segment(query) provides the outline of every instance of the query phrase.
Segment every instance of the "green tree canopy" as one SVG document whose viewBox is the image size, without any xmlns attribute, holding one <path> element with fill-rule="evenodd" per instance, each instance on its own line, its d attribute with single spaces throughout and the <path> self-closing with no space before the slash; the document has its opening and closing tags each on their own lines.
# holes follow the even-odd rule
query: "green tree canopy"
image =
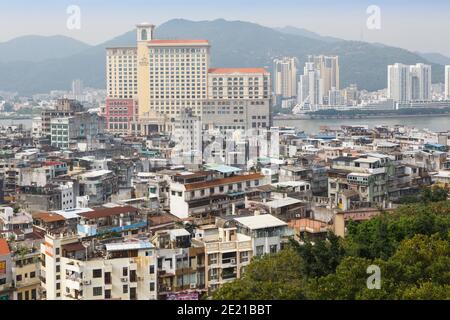
<svg viewBox="0 0 450 320">
<path fill-rule="evenodd" d="M 276 254 L 266 255 L 260 258 L 256 258 L 247 268 L 242 278 L 226 284 L 216 291 L 213 295 L 213 299 L 222 300 L 230 300 L 234 299 L 241 300 L 266 300 L 270 299 L 279 300 L 304 299 L 303 287 L 304 288 L 302 276 L 300 270 L 300 258 L 296 250 L 291 248 L 287 248 Z"/>
<path fill-rule="evenodd" d="M 302 244 L 293 243 L 287 248 L 278 253 L 255 258 L 247 268 L 242 278 L 225 285 L 213 294 L 214 299 L 262 300 L 271 299 L 450 299 L 450 201 L 422 203 L 402 206 L 393 212 L 384 213 L 367 221 L 356 223 L 349 223 L 347 236 L 344 240 L 329 233 L 324 240 L 316 239 L 312 241 L 304 238 Z M 367 280 L 372 275 L 367 268 L 373 265 L 380 268 L 381 289 L 368 289 Z"/>
</svg>

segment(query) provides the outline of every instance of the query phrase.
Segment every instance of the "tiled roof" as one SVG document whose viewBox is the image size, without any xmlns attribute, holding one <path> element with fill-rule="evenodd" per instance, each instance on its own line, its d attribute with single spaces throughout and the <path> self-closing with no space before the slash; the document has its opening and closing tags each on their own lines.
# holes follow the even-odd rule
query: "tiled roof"
<svg viewBox="0 0 450 320">
<path fill-rule="evenodd" d="M 291 228 L 299 230 L 301 229 L 308 228 L 308 229 L 313 231 L 314 232 L 320 232 L 324 230 L 327 226 L 328 225 L 324 222 L 317 220 L 316 220 L 309 218 L 302 218 L 289 221 L 288 225 Z"/>
<path fill-rule="evenodd" d="M 266 69 L 262 68 L 211 68 L 210 70 L 209 68 L 209 73 L 222 74 L 245 73 L 258 73 L 267 74 L 269 73 Z"/>
<path fill-rule="evenodd" d="M 150 44 L 209 44 L 208 40 L 201 40 L 183 39 L 178 39 L 174 40 L 151 40 L 147 42 Z"/>
<path fill-rule="evenodd" d="M 137 208 L 130 206 L 119 206 L 121 207 L 104 208 L 95 210 L 90 212 L 80 213 L 79 215 L 88 219 L 92 219 L 97 218 L 112 216 L 122 214 L 122 213 L 137 212 L 138 210 Z"/>
<path fill-rule="evenodd" d="M 228 184 L 241 182 L 251 180 L 262 179 L 264 176 L 259 173 L 252 173 L 254 174 L 242 175 L 238 175 L 230 177 L 220 179 L 210 180 L 212 181 L 199 182 L 187 184 L 185 186 L 186 190 L 190 190 L 201 189 L 211 187 Z"/>
<path fill-rule="evenodd" d="M 41 212 L 39 213 L 33 214 L 33 219 L 37 220 L 41 220 L 46 223 L 61 221 L 64 221 L 65 219 L 64 217 L 58 214 L 54 213 L 45 212 Z"/>
</svg>

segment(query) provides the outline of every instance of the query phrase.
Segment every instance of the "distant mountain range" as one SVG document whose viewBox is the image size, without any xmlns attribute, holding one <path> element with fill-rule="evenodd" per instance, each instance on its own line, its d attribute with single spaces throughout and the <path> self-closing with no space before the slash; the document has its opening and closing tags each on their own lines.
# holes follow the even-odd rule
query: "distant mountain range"
<svg viewBox="0 0 450 320">
<path fill-rule="evenodd" d="M 344 40 L 338 38 L 326 36 L 323 36 L 316 33 L 303 28 L 301 28 L 290 26 L 284 26 L 286 27 L 274 28 L 274 29 L 280 32 L 288 34 L 301 36 L 314 39 L 319 40 L 326 42 L 333 42 L 342 41 Z"/>
<path fill-rule="evenodd" d="M 82 52 L 90 47 L 89 45 L 77 40 L 68 37 L 56 35 L 57 36 L 39 36 L 31 35 L 16 38 L 6 42 L 0 43 L 0 62 L 5 63 L 16 61 L 38 62 L 50 59 L 64 58 L 65 57 Z"/>
<path fill-rule="evenodd" d="M 416 54 L 420 55 L 420 56 L 429 61 L 437 64 L 446 65 L 450 65 L 450 58 L 439 53 L 424 53 L 416 52 Z"/>
<path fill-rule="evenodd" d="M 280 56 L 295 56 L 300 60 L 300 69 L 309 54 L 328 54 L 339 55 L 341 83 L 342 88 L 354 82 L 361 88 L 372 90 L 386 88 L 387 65 L 397 62 L 412 64 L 419 62 L 432 64 L 434 82 L 444 82 L 444 56 L 439 58 L 436 54 L 420 54 L 393 47 L 356 41 L 347 41 L 325 36 L 303 29 L 292 27 L 273 29 L 253 23 L 238 21 L 228 21 L 221 19 L 210 21 L 192 21 L 181 19 L 173 19 L 159 26 L 156 30 L 156 38 L 165 39 L 191 38 L 196 39 L 208 39 L 212 46 L 211 58 L 212 66 L 233 67 L 264 67 L 271 68 L 273 58 Z M 91 46 L 70 38 L 61 36 L 47 37 L 32 36 L 19 38 L 0 44 L 0 90 L 17 91 L 23 95 L 48 92 L 52 90 L 68 90 L 73 79 L 82 79 L 85 85 L 97 88 L 105 88 L 105 48 L 117 46 L 135 46 L 135 32 L 133 30 L 99 45 Z"/>
</svg>

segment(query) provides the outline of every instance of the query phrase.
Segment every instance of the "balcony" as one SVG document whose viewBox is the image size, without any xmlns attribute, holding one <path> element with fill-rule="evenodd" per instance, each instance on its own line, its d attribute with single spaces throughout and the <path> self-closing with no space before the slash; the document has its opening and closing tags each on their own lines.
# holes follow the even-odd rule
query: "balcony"
<svg viewBox="0 0 450 320">
<path fill-rule="evenodd" d="M 242 242 L 238 242 L 238 249 L 251 249 L 252 247 L 252 242 L 250 241 L 244 241 Z"/>
<path fill-rule="evenodd" d="M 222 259 L 221 266 L 223 268 L 232 267 L 236 266 L 237 262 L 236 256 L 232 258 Z"/>
<path fill-rule="evenodd" d="M 170 286 L 165 285 L 162 285 L 158 286 L 158 293 L 161 294 L 173 292 L 172 291 L 173 288 Z"/>
<path fill-rule="evenodd" d="M 67 287 L 74 290 L 78 290 L 78 291 L 82 290 L 82 281 L 80 278 L 76 278 L 66 277 L 66 287 Z"/>
<path fill-rule="evenodd" d="M 237 274 L 233 272 L 234 273 L 224 274 L 222 276 L 222 280 L 224 281 L 228 281 L 235 280 L 237 278 Z"/>
<path fill-rule="evenodd" d="M 111 232 L 115 232 L 119 233 L 125 231 L 136 229 L 143 228 L 147 226 L 147 221 L 138 221 L 140 222 L 131 223 L 121 226 L 117 226 L 99 227 L 97 230 L 97 234 L 107 233 Z"/>
<path fill-rule="evenodd" d="M 18 289 L 26 287 L 40 284 L 41 280 L 39 277 L 34 277 L 36 278 L 28 279 L 16 282 L 15 284 L 15 288 Z"/>
</svg>

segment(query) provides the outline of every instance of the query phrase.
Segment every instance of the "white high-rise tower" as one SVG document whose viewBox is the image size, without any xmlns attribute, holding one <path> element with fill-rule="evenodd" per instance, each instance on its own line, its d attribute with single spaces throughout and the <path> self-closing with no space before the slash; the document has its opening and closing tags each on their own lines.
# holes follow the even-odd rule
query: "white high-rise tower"
<svg viewBox="0 0 450 320">
<path fill-rule="evenodd" d="M 284 57 L 280 59 L 275 59 L 273 62 L 273 79 L 274 89 L 275 95 L 279 96 L 283 99 L 287 99 L 295 97 L 297 94 L 297 68 L 298 62 L 297 58 L 293 57 Z"/>
<path fill-rule="evenodd" d="M 445 68 L 445 98 L 446 100 L 450 100 L 450 65 L 446 65 Z"/>
<path fill-rule="evenodd" d="M 406 102 L 411 100 L 411 83 L 410 70 L 409 66 L 404 64 L 396 63 L 396 64 L 388 66 L 388 98 L 392 99 L 398 102 Z"/>
<path fill-rule="evenodd" d="M 431 96 L 431 65 L 426 65 L 422 63 L 418 63 L 418 64 L 410 66 L 411 84 L 411 100 L 416 101 L 430 101 L 432 97 Z"/>
</svg>

